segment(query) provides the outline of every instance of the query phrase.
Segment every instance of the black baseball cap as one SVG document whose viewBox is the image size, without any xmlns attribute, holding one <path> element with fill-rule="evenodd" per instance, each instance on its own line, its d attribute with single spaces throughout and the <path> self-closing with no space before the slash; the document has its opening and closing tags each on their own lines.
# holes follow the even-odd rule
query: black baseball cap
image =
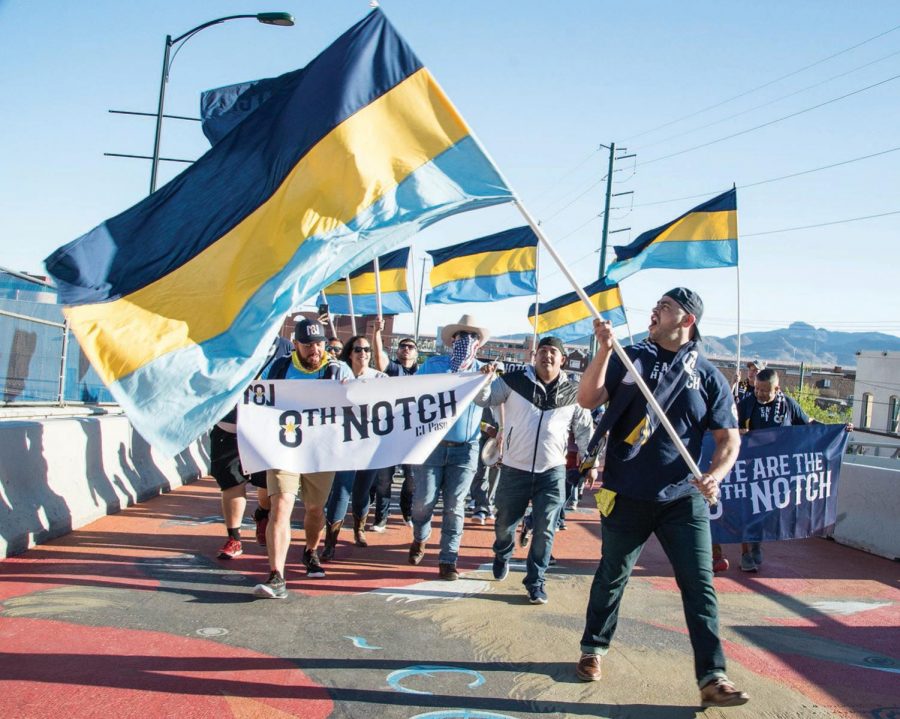
<svg viewBox="0 0 900 719">
<path fill-rule="evenodd" d="M 304 319 L 295 325 L 294 332 L 294 340 L 302 344 L 325 342 L 326 338 L 323 327 L 319 322 Z"/>
<path fill-rule="evenodd" d="M 559 350 L 560 353 L 565 356 L 566 354 L 564 346 L 560 339 L 554 336 L 545 336 L 538 342 L 538 348 L 545 346 L 552 346 Z"/>
<path fill-rule="evenodd" d="M 695 316 L 695 331 L 694 340 L 701 340 L 701 335 L 699 327 L 699 322 L 702 317 L 704 309 L 703 301 L 697 293 L 687 288 L 681 287 L 677 287 L 665 293 L 665 295 L 673 299 L 687 312 Z"/>
</svg>

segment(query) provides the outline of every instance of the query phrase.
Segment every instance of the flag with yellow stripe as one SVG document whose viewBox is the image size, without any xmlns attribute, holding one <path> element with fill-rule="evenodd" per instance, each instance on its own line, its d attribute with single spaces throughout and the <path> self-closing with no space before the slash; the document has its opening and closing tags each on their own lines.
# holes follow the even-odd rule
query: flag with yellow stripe
<svg viewBox="0 0 900 719">
<path fill-rule="evenodd" d="M 437 250 L 428 251 L 435 263 L 430 273 L 431 292 L 426 296 L 426 304 L 495 301 L 511 297 L 535 294 L 536 288 L 537 237 L 529 226 L 523 226 Z"/>
<path fill-rule="evenodd" d="M 52 254 L 45 263 L 58 288 L 68 322 L 87 356 L 143 437 L 163 451 L 178 452 L 226 413 L 262 364 L 285 315 L 326 286 L 383 253 L 402 245 L 421 228 L 455 213 L 510 201 L 513 196 L 446 95 L 378 8 L 348 30 L 301 71 L 282 75 L 273 94 L 231 129 L 191 167 L 149 197 Z"/>
<path fill-rule="evenodd" d="M 399 314 L 413 311 L 407 288 L 409 250 L 408 246 L 379 257 L 379 280 L 381 291 L 382 314 Z M 374 262 L 370 262 L 349 274 L 353 310 L 355 314 L 376 314 L 377 310 Z M 342 279 L 324 288 L 330 311 L 335 314 L 350 314 L 350 306 L 346 279 Z"/>
<path fill-rule="evenodd" d="M 611 282 L 619 282 L 642 269 L 658 268 L 681 269 L 698 269 L 734 266 L 738 265 L 738 239 L 736 197 L 736 190 L 732 189 L 694 208 L 671 222 L 642 234 L 628 246 L 615 246 L 616 261 L 608 269 L 606 276 Z"/>
<path fill-rule="evenodd" d="M 546 303 L 539 305 L 536 319 L 534 303 L 529 309 L 528 318 L 530 323 L 536 327 L 538 336 L 554 335 L 564 342 L 571 342 L 593 333 L 593 315 L 576 292 L 570 292 Z M 604 280 L 598 280 L 583 288 L 593 305 L 600 313 L 603 318 L 611 322 L 613 326 L 625 324 L 626 320 L 620 291 L 618 285 Z"/>
</svg>

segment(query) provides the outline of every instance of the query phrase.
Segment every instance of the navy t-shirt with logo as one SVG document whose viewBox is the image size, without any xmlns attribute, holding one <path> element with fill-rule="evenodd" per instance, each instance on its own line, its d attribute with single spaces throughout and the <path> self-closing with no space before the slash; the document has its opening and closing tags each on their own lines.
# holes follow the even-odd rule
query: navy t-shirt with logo
<svg viewBox="0 0 900 719">
<path fill-rule="evenodd" d="M 663 427 L 659 425 L 634 458 L 625 460 L 615 454 L 615 446 L 627 437 L 644 415 L 646 404 L 640 394 L 611 429 L 603 481 L 604 487 L 630 498 L 653 501 L 669 501 L 697 491 L 689 482 L 692 474 Z M 687 384 L 673 401 L 666 415 L 695 462 L 700 457 L 703 434 L 708 430 L 738 428 L 737 413 L 732 393 L 723 374 L 698 352 L 694 357 L 689 355 L 682 370 L 691 373 Z M 651 390 L 655 389 L 661 375 L 667 371 L 677 353 L 664 349 L 649 340 L 624 349 Z M 612 355 L 606 374 L 605 386 L 612 400 L 621 385 L 634 383 L 618 356 Z"/>
<path fill-rule="evenodd" d="M 744 429 L 755 430 L 767 428 L 810 424 L 810 419 L 797 402 L 792 398 L 779 391 L 774 400 L 767 404 L 760 403 L 754 395 L 747 396 L 738 403 L 739 426 Z"/>
</svg>

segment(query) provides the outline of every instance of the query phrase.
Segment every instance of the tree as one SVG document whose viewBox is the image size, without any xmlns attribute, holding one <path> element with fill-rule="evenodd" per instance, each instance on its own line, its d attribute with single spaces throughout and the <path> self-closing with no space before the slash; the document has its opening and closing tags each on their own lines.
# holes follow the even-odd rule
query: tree
<svg viewBox="0 0 900 719">
<path fill-rule="evenodd" d="M 808 387 L 784 389 L 786 394 L 796 400 L 807 415 L 818 422 L 829 424 L 845 424 L 851 422 L 852 411 L 850 407 L 844 407 L 834 402 L 820 404 L 819 393 L 817 389 Z"/>
</svg>

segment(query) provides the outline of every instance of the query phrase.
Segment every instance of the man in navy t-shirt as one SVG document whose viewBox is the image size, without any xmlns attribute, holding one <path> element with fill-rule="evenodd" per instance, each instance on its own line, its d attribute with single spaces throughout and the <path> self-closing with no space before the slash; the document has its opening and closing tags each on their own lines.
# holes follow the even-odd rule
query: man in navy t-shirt
<svg viewBox="0 0 900 719">
<path fill-rule="evenodd" d="M 736 689 L 726 676 L 724 652 L 718 634 L 717 598 L 713 586 L 711 543 L 707 502 L 718 498 L 718 485 L 729 472 L 739 452 L 740 444 L 734 400 L 724 376 L 700 353 L 698 324 L 704 306 L 696 292 L 680 287 L 667 292 L 652 311 L 647 340 L 624 350 L 654 394 L 694 461 L 700 457 L 703 434 L 709 430 L 717 444 L 708 472 L 695 480 L 670 437 L 651 414 L 630 372 L 612 350 L 613 331 L 610 322 L 594 321 L 598 348 L 579 385 L 578 402 L 589 410 L 610 401 L 598 431 L 609 431 L 603 487 L 598 502 L 604 515 L 602 523 L 602 556 L 591 587 L 577 676 L 587 682 L 601 679 L 600 658 L 607 653 L 615 630 L 624 587 L 646 541 L 655 533 L 673 566 L 678 581 L 694 655 L 694 667 L 703 706 L 734 706 L 746 703 L 748 695 Z"/>
</svg>

